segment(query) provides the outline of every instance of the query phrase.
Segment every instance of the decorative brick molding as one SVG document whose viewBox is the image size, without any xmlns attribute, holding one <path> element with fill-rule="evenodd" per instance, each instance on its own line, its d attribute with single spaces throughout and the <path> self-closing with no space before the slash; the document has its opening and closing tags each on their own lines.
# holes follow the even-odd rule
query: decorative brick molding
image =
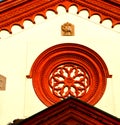
<svg viewBox="0 0 120 125">
<path fill-rule="evenodd" d="M 113 116 L 103 111 L 88 104 L 82 101 L 72 97 L 70 97 L 50 107 L 29 117 L 22 121 L 19 125 L 120 125 L 120 119 Z"/>
<path fill-rule="evenodd" d="M 97 103 L 101 98 L 104 93 L 106 86 L 107 78 L 112 76 L 110 75 L 109 75 L 107 67 L 105 63 L 101 57 L 94 51 L 89 48 L 79 44 L 71 43 L 63 43 L 65 44 L 60 44 L 53 46 L 49 48 L 39 55 L 32 65 L 30 73 L 27 77 L 32 79 L 34 89 L 38 97 L 44 104 L 48 106 L 53 105 L 53 104 L 70 96 L 72 96 L 82 100 L 88 103 L 93 105 Z"/>
<path fill-rule="evenodd" d="M 100 23 L 106 19 L 110 19 L 112 22 L 112 27 L 116 25 L 116 24 L 120 24 L 120 2 L 117 0 L 86 0 L 88 1 L 82 0 L 21 0 L 14 1 L 12 0 L 7 0 L 5 1 L 0 3 L 0 30 L 6 30 L 10 32 L 11 34 L 11 28 L 14 24 L 18 25 L 23 28 L 24 28 L 23 23 L 25 20 L 29 20 L 35 23 L 34 19 L 36 15 L 41 15 L 45 18 L 47 18 L 46 16 L 46 12 L 49 10 L 51 10 L 55 12 L 57 15 L 57 7 L 60 6 L 64 6 L 67 12 L 68 12 L 69 7 L 73 5 L 77 6 L 78 10 L 77 14 L 78 13 L 82 10 L 87 10 L 89 13 L 89 19 L 92 15 L 97 14 L 99 15 L 101 19 Z"/>
</svg>

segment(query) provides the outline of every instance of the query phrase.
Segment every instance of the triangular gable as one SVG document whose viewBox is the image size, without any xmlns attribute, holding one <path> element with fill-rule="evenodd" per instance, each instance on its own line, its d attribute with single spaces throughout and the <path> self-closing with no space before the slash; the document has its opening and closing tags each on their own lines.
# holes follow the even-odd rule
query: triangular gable
<svg viewBox="0 0 120 125">
<path fill-rule="evenodd" d="M 119 125 L 120 123 L 120 119 L 117 118 L 103 111 L 88 104 L 82 101 L 72 97 L 70 97 L 66 99 L 44 110 L 22 121 L 20 125 Z"/>
<path fill-rule="evenodd" d="M 14 1 L 12 0 L 6 0 L 2 2 L 0 2 L 0 30 L 8 30 L 11 34 L 11 27 L 16 24 L 17 25 L 22 26 L 20 27 L 24 28 L 23 23 L 25 20 L 29 20 L 35 23 L 34 19 L 36 15 L 41 15 L 46 18 L 46 11 L 51 10 L 55 12 L 57 15 L 57 7 L 60 5 L 65 7 L 66 11 L 68 11 L 69 7 L 73 5 L 77 6 L 78 10 L 77 14 L 78 13 L 82 10 L 87 10 L 89 13 L 89 17 L 88 17 L 89 19 L 92 15 L 97 14 L 99 15 L 101 19 L 100 24 L 103 20 L 108 19 L 110 19 L 112 22 L 112 26 L 113 26 L 120 23 L 120 1 L 116 0 L 86 0 L 88 1 L 82 0 L 21 0 L 23 1 L 19 0 Z"/>
</svg>

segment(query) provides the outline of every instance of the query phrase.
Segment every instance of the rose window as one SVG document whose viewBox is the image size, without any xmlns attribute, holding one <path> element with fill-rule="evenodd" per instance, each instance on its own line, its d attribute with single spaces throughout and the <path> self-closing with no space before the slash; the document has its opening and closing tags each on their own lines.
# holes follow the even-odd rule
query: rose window
<svg viewBox="0 0 120 125">
<path fill-rule="evenodd" d="M 26 77 L 31 78 L 32 78 L 33 87 L 35 92 L 38 97 L 45 105 L 50 106 L 70 96 L 72 96 L 88 103 L 93 105 L 97 103 L 101 98 L 103 95 L 105 91 L 107 82 L 107 78 L 110 77 L 107 67 L 104 61 L 96 52 L 89 48 L 85 46 L 79 44 L 71 43 L 66 43 L 62 44 L 59 44 L 51 47 L 47 49 L 38 56 L 34 62 L 31 68 L 30 74 Z"/>
<path fill-rule="evenodd" d="M 64 65 L 60 65 L 59 67 L 55 68 L 55 69 L 51 74 L 49 79 L 49 83 L 51 91 L 54 95 L 60 98 L 65 98 L 69 96 L 74 96 L 78 98 L 79 98 L 85 95 L 89 90 L 90 85 L 89 78 L 89 77 L 87 73 L 82 67 L 72 64 L 68 64 Z"/>
</svg>

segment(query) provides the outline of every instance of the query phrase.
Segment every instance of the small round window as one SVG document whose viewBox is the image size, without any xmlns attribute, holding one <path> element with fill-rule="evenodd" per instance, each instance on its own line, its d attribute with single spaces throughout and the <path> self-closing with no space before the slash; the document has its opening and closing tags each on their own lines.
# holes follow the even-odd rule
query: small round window
<svg viewBox="0 0 120 125">
<path fill-rule="evenodd" d="M 110 75 L 109 75 L 107 67 L 105 63 L 101 57 L 94 51 L 87 47 L 79 44 L 71 43 L 65 43 L 63 44 L 59 44 L 51 47 L 46 50 L 37 57 L 32 66 L 29 77 L 32 78 L 33 85 L 35 92 L 40 100 L 46 105 L 49 106 L 62 100 L 70 96 L 72 96 L 84 101 L 88 103 L 93 105 L 97 103 L 100 99 L 104 93 L 106 87 L 107 79 L 107 78 L 112 76 Z"/>
</svg>

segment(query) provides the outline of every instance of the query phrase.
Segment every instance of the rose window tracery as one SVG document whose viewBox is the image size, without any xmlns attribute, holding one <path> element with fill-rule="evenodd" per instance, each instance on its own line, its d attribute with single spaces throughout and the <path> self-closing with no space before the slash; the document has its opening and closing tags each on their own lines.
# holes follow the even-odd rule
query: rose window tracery
<svg viewBox="0 0 120 125">
<path fill-rule="evenodd" d="M 64 64 L 66 65 L 61 65 L 54 69 L 54 70 L 51 74 L 49 79 L 49 83 L 51 91 L 54 95 L 60 98 L 65 98 L 69 96 L 73 96 L 79 98 L 83 96 L 88 92 L 90 85 L 88 73 L 81 67 L 74 64 Z"/>
<path fill-rule="evenodd" d="M 104 61 L 96 52 L 89 48 L 85 46 L 79 44 L 71 43 L 65 43 L 63 44 L 59 44 L 51 47 L 47 49 L 38 56 L 34 62 L 31 69 L 30 73 L 27 77 L 32 79 L 33 87 L 35 92 L 38 97 L 45 105 L 50 106 L 70 96 L 72 96 L 88 103 L 93 105 L 95 104 L 100 100 L 103 95 L 105 91 L 107 82 L 107 78 L 110 77 L 107 67 Z"/>
</svg>

